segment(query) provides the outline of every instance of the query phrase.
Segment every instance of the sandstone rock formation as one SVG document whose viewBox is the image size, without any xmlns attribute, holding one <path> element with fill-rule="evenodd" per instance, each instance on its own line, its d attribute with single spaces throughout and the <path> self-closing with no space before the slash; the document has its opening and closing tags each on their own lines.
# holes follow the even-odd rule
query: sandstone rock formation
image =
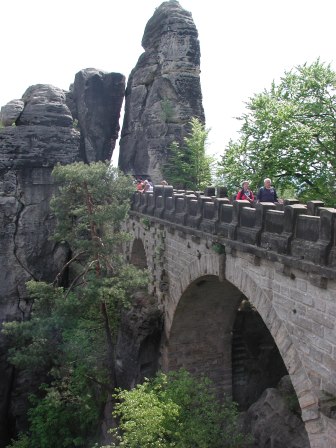
<svg viewBox="0 0 336 448">
<path fill-rule="evenodd" d="M 88 161 L 109 159 L 112 153 L 119 128 L 119 116 L 125 85 L 124 76 L 117 74 L 105 74 L 97 70 L 90 69 L 79 72 L 76 77 L 73 91 L 69 93 L 50 85 L 37 85 L 29 87 L 20 100 L 12 101 L 1 109 L 1 121 L 4 126 L 0 132 L 0 322 L 27 318 L 30 311 L 30 302 L 27 296 L 25 284 L 29 279 L 52 281 L 68 256 L 68 247 L 53 243 L 49 238 L 54 230 L 54 217 L 49 207 L 49 202 L 55 188 L 50 174 L 56 163 L 67 164 L 81 160 Z M 26 408 L 25 394 L 31 385 L 28 380 L 16 375 L 15 370 L 6 363 L 6 341 L 0 333 L 0 447 L 4 447 L 17 428 L 24 428 Z"/>
<path fill-rule="evenodd" d="M 204 123 L 204 115 L 200 82 L 200 50 L 198 38 L 198 33 L 190 13 L 183 9 L 177 1 L 166 1 L 159 6 L 145 28 L 142 44 L 145 51 L 140 57 L 128 80 L 126 92 L 125 113 L 120 144 L 119 165 L 122 170 L 137 175 L 149 175 L 155 183 L 162 179 L 162 165 L 166 159 L 171 142 L 175 140 L 181 142 L 188 129 L 188 123 L 193 116 L 197 117 Z"/>
<path fill-rule="evenodd" d="M 117 382 L 119 387 L 130 389 L 147 378 L 151 378 L 156 374 L 159 364 L 159 350 L 161 339 L 162 325 L 163 327 L 162 313 L 158 308 L 157 304 L 154 298 L 143 292 L 138 292 L 133 299 L 133 305 L 131 309 L 125 312 L 122 317 L 116 350 L 117 365 L 116 368 Z"/>
<path fill-rule="evenodd" d="M 118 387 L 129 389 L 142 382 L 146 378 L 152 378 L 156 373 L 159 366 L 159 362 L 161 335 L 163 328 L 163 321 L 162 312 L 159 310 L 155 299 L 143 291 L 138 291 L 134 296 L 132 302 L 132 307 L 124 312 L 121 319 L 116 346 L 116 376 Z M 112 416 L 113 404 L 111 400 L 106 403 L 102 428 L 103 439 L 102 442 L 108 444 L 112 442 L 112 438 L 109 429 L 115 426 L 115 422 Z"/>
<path fill-rule="evenodd" d="M 85 162 L 89 162 L 101 160 L 110 160 L 113 152 L 120 128 L 119 123 L 120 112 L 125 92 L 125 77 L 118 73 L 107 73 L 91 68 L 83 70 L 76 74 L 74 83 L 68 97 L 68 103 L 72 111 L 73 118 L 78 121 L 79 128 L 81 132 L 81 157 Z"/>
<path fill-rule="evenodd" d="M 6 127 L 0 131 L 0 220 L 1 224 L 0 245 L 0 317 L 2 321 L 25 318 L 29 315 L 30 304 L 24 283 L 30 279 L 52 280 L 67 257 L 67 249 L 56 244 L 49 240 L 54 224 L 54 219 L 49 207 L 49 201 L 54 188 L 50 173 L 56 162 L 70 163 L 79 159 L 79 150 L 80 134 L 72 125 L 71 113 L 65 103 L 66 93 L 52 86 L 38 85 L 28 89 L 23 97 L 25 106 L 15 121 L 16 126 Z M 5 363 L 4 340 L 0 337 L 1 358 L 0 367 L 0 376 L 3 380 L 0 385 L 0 397 L 6 396 L 7 400 L 0 400 L 0 440 L 7 440 L 9 423 L 15 427 L 21 418 L 22 405 L 13 400 L 13 389 L 22 381 L 16 377 L 14 370 Z M 10 119 L 4 122 L 10 124 Z"/>
<path fill-rule="evenodd" d="M 16 99 L 11 101 L 1 108 L 0 115 L 0 121 L 3 125 L 4 126 L 12 126 L 16 121 L 22 112 L 24 107 L 24 101 L 20 99 Z"/>
<path fill-rule="evenodd" d="M 299 405 L 288 375 L 279 382 L 278 388 L 269 388 L 265 390 L 261 396 L 248 410 L 243 417 L 243 425 L 244 429 L 252 434 L 254 441 L 250 448 L 309 448 L 310 446 L 306 430 L 299 414 Z"/>
<path fill-rule="evenodd" d="M 24 102 L 24 108 L 17 121 L 16 120 L 16 125 L 40 125 L 47 126 L 72 127 L 73 123 L 73 119 L 70 111 L 66 103 L 66 92 L 59 88 L 48 85 L 39 84 L 30 87 L 27 89 L 22 98 Z"/>
</svg>

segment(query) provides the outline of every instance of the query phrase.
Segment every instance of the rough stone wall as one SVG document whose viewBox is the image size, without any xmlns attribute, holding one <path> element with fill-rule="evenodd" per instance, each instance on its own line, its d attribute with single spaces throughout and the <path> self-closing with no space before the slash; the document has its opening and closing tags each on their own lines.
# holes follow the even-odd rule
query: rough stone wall
<svg viewBox="0 0 336 448">
<path fill-rule="evenodd" d="M 162 166 L 167 157 L 169 145 L 175 140 L 181 142 L 188 129 L 188 123 L 193 116 L 197 117 L 204 123 L 204 115 L 200 82 L 200 51 L 197 30 L 190 13 L 185 10 L 175 1 L 165 1 L 157 8 L 145 28 L 142 44 L 145 51 L 140 57 L 137 64 L 129 76 L 126 92 L 124 123 L 122 129 L 120 144 L 119 166 L 123 171 L 137 175 L 149 175 L 155 183 L 162 180 Z"/>
<path fill-rule="evenodd" d="M 272 335 L 280 352 L 289 373 L 298 398 L 312 447 L 324 447 L 327 440 L 331 447 L 336 440 L 335 420 L 329 418 L 328 406 L 324 409 L 324 404 L 328 399 L 329 393 L 331 398 L 336 395 L 333 367 L 335 360 L 335 345 L 336 339 L 335 330 L 330 329 L 330 325 L 335 325 L 330 316 L 330 311 L 334 308 L 335 281 L 329 281 L 328 290 L 322 289 L 312 283 L 308 274 L 296 269 L 285 270 L 282 264 L 263 261 L 256 263 L 255 257 L 240 251 L 233 254 L 227 254 L 225 276 L 231 282 L 247 297 L 256 308 Z M 325 307 L 324 312 L 320 309 Z"/>
<path fill-rule="evenodd" d="M 152 222 L 148 229 L 141 220 L 132 222 L 129 229 L 135 237 L 135 241 L 142 240 L 146 252 L 148 269 L 152 274 L 149 293 L 155 295 L 164 314 L 164 334 L 161 351 L 161 367 L 165 369 L 176 369 L 180 367 L 187 367 L 195 373 L 207 373 L 214 381 L 220 391 L 232 394 L 231 359 L 231 346 L 232 330 L 235 312 L 241 299 L 241 294 L 228 283 L 220 284 L 217 280 L 222 269 L 222 257 L 214 256 L 211 239 L 190 241 L 187 234 L 180 231 L 165 228 Z M 202 283 L 192 285 L 194 281 L 208 275 L 212 276 L 207 281 L 208 290 L 204 292 L 209 298 L 209 305 L 206 319 L 202 319 L 204 287 Z M 224 294 L 227 299 L 226 303 L 222 303 L 221 298 Z M 187 315 L 180 308 L 189 308 Z M 180 317 L 175 317 L 179 306 Z M 128 253 L 132 252 L 131 244 L 128 249 Z"/>
<path fill-rule="evenodd" d="M 151 292 L 156 293 L 164 313 L 166 339 L 162 346 L 161 366 L 168 368 L 172 358 L 170 339 L 174 333 L 174 322 L 180 301 L 192 283 L 207 276 L 215 276 L 235 286 L 240 293 L 246 296 L 259 313 L 274 339 L 287 369 L 298 397 L 304 422 L 309 436 L 311 447 L 322 448 L 334 446 L 336 439 L 335 417 L 332 410 L 336 392 L 336 378 L 334 374 L 336 357 L 335 306 L 335 291 L 336 283 L 333 278 L 324 283 L 320 277 L 293 266 L 289 267 L 278 261 L 263 259 L 245 251 L 243 247 L 233 249 L 224 237 L 221 241 L 225 249 L 226 254 L 217 254 L 213 248 L 213 242 L 218 242 L 218 236 L 175 223 L 168 222 L 154 216 L 139 215 L 135 213 L 128 223 L 128 227 L 136 238 L 142 238 L 147 256 L 147 263 L 152 275 Z"/>
</svg>

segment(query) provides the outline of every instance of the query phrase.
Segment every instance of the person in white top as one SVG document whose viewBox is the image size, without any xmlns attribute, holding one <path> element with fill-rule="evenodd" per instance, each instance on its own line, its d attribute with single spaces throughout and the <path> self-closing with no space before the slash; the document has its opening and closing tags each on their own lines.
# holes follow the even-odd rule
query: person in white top
<svg viewBox="0 0 336 448">
<path fill-rule="evenodd" d="M 143 192 L 153 192 L 153 186 L 151 182 L 150 183 L 147 179 L 144 181 L 144 185 Z"/>
</svg>

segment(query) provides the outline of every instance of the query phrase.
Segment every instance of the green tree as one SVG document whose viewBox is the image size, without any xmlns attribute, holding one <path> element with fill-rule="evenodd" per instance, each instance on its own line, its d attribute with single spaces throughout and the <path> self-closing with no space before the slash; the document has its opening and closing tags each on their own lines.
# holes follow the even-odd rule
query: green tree
<svg viewBox="0 0 336 448">
<path fill-rule="evenodd" d="M 115 340 L 121 310 L 128 305 L 133 291 L 146 285 L 146 273 L 124 263 L 120 247 L 128 238 L 121 225 L 127 214 L 133 186 L 131 179 L 103 162 L 89 164 L 78 163 L 54 168 L 53 175 L 59 186 L 59 193 L 52 199 L 51 206 L 57 218 L 57 227 L 53 238 L 61 244 L 69 244 L 72 252 L 71 257 L 52 284 L 30 281 L 27 286 L 33 305 L 30 319 L 22 322 L 12 322 L 5 324 L 4 329 L 12 346 L 9 353 L 10 361 L 20 369 L 39 375 L 45 382 L 31 399 L 32 406 L 29 412 L 30 429 L 27 437 L 21 437 L 13 446 L 29 442 L 28 448 L 58 448 L 90 446 L 95 437 L 106 398 L 116 386 L 115 367 Z M 60 283 L 65 270 L 69 270 L 69 281 L 65 288 Z"/>
<path fill-rule="evenodd" d="M 249 179 L 254 187 L 262 185 L 264 177 L 270 177 L 280 191 L 293 191 L 302 199 L 318 198 L 334 204 L 333 197 L 336 191 L 336 73 L 329 67 L 318 60 L 310 65 L 305 64 L 285 73 L 277 86 L 273 81 L 271 88 L 253 96 L 247 103 L 247 112 L 239 118 L 243 123 L 238 141 L 231 141 L 224 154 L 219 171 L 230 188 L 237 188 L 244 179 Z"/>
<path fill-rule="evenodd" d="M 190 122 L 190 133 L 184 139 L 184 145 L 181 146 L 177 141 L 173 142 L 170 147 L 168 160 L 163 169 L 164 175 L 168 182 L 178 188 L 197 190 L 202 190 L 211 184 L 212 177 L 211 172 L 212 165 L 214 161 L 213 157 L 206 155 L 206 144 L 209 132 L 198 118 L 193 117 Z"/>
<path fill-rule="evenodd" d="M 195 379 L 185 370 L 165 374 L 161 373 L 152 380 L 147 380 L 142 384 L 129 391 L 120 389 L 116 396 L 118 400 L 114 414 L 120 419 L 119 434 L 119 447 L 131 448 L 172 447 L 179 448 L 209 448 L 240 447 L 247 439 L 240 431 L 237 421 L 238 412 L 235 403 L 227 401 L 223 406 L 216 397 L 213 386 L 209 380 L 204 377 Z"/>
</svg>

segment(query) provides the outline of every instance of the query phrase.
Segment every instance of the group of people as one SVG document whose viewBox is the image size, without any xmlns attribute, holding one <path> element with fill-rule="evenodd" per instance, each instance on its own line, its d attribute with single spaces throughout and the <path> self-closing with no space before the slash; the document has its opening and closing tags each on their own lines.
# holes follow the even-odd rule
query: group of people
<svg viewBox="0 0 336 448">
<path fill-rule="evenodd" d="M 264 186 L 260 188 L 257 194 L 256 198 L 257 202 L 271 202 L 275 203 L 279 202 L 279 200 L 275 188 L 272 186 L 270 177 L 269 178 L 264 179 Z M 236 197 L 237 200 L 247 200 L 251 203 L 255 202 L 255 197 L 252 191 L 249 186 L 249 181 L 243 181 L 242 188 L 238 193 Z"/>
<path fill-rule="evenodd" d="M 239 191 L 236 197 L 237 200 L 247 200 L 251 203 L 255 202 L 255 198 L 258 202 L 271 202 L 276 203 L 280 202 L 277 195 L 276 189 L 272 186 L 270 178 L 264 179 L 264 186 L 260 188 L 257 195 L 256 199 L 255 197 L 249 185 L 249 181 L 242 181 L 242 187 Z M 153 184 L 150 179 L 146 179 L 138 178 L 136 181 L 136 187 L 137 191 L 142 192 L 153 192 Z M 167 181 L 162 180 L 160 185 L 167 185 Z"/>
<path fill-rule="evenodd" d="M 137 179 L 136 183 L 136 187 L 137 191 L 142 192 L 152 192 L 153 190 L 153 184 L 151 180 L 149 179 Z"/>
<path fill-rule="evenodd" d="M 146 179 L 138 178 L 136 181 L 136 190 L 142 193 L 145 192 L 153 192 L 153 184 L 151 180 L 150 179 Z M 163 180 L 161 181 L 161 185 L 168 185 L 167 181 Z"/>
</svg>

